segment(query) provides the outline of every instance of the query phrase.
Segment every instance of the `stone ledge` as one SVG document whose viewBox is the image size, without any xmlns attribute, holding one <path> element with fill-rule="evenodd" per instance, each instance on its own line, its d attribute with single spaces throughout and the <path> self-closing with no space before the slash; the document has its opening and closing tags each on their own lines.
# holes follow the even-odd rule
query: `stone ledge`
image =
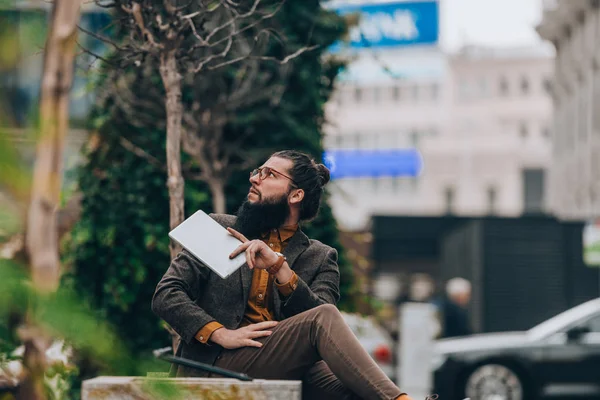
<svg viewBox="0 0 600 400">
<path fill-rule="evenodd" d="M 82 400 L 145 400 L 168 399 L 229 400 L 301 400 L 301 381 L 256 380 L 245 382 L 232 379 L 210 378 L 156 378 L 134 377 L 120 377 L 103 376 L 84 381 L 82 385 Z"/>
</svg>

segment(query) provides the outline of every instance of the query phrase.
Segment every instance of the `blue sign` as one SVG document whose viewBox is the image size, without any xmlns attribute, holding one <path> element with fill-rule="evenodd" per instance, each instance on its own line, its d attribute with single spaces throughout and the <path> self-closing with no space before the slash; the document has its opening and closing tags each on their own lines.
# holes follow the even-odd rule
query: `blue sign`
<svg viewBox="0 0 600 400">
<path fill-rule="evenodd" d="M 400 47 L 412 45 L 436 45 L 439 38 L 439 9 L 437 1 L 413 1 L 411 2 L 399 2 L 391 3 L 338 6 L 334 5 L 330 7 L 342 15 L 349 14 L 359 14 L 360 20 L 359 24 L 351 29 L 349 34 L 350 43 L 336 43 L 330 51 L 336 51 L 343 47 L 349 47 L 353 49 Z"/>
<path fill-rule="evenodd" d="M 331 179 L 336 179 L 350 177 L 396 177 L 405 176 L 414 177 L 418 175 L 422 168 L 422 159 L 420 153 L 415 149 L 399 149 L 395 150 L 332 150 L 324 152 L 324 163 L 330 169 Z"/>
</svg>

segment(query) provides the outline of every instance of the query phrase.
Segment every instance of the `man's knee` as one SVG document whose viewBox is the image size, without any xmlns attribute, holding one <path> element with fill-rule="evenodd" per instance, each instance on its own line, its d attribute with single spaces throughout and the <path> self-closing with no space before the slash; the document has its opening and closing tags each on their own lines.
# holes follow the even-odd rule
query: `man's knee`
<svg viewBox="0 0 600 400">
<path fill-rule="evenodd" d="M 318 306 L 313 309 L 316 315 L 321 316 L 334 318 L 341 315 L 339 311 L 335 305 L 329 304 L 323 304 Z"/>
</svg>

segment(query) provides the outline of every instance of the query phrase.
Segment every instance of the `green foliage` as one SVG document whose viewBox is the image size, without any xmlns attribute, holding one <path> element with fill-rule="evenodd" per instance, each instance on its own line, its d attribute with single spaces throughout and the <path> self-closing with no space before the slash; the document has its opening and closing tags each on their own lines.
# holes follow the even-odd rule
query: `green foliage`
<svg viewBox="0 0 600 400">
<path fill-rule="evenodd" d="M 81 219 L 72 232 L 67 247 L 67 264 L 69 269 L 64 282 L 74 288 L 118 330 L 128 349 L 135 354 L 165 345 L 168 335 L 150 309 L 150 302 L 155 286 L 169 265 L 169 240 L 166 234 L 169 230 L 169 204 L 165 170 L 128 150 L 121 145 L 121 138 L 125 138 L 165 165 L 165 131 L 158 128 L 143 129 L 133 126 L 110 99 L 95 110 L 93 123 L 97 130 L 96 134 L 85 154 L 86 162 L 78 172 L 78 185 L 83 195 Z M 208 196 L 200 185 L 186 184 L 186 203 L 189 209 L 209 209 Z M 136 70 L 123 73 L 138 74 Z"/>
<path fill-rule="evenodd" d="M 77 350 L 77 359 L 86 361 L 81 363 L 84 369 L 93 362 L 95 373 L 130 374 L 142 374 L 148 369 L 156 370 L 164 366 L 153 360 L 133 357 L 118 337 L 116 330 L 108 324 L 71 290 L 65 287 L 60 288 L 57 292 L 49 294 L 41 294 L 33 288 L 22 266 L 15 262 L 7 260 L 0 260 L 0 364 L 21 358 L 12 354 L 15 349 L 20 343 L 16 334 L 17 328 L 23 324 L 26 311 L 28 324 L 38 328 L 55 339 L 63 339 Z M 77 376 L 79 368 L 70 363 L 56 362 L 47 369 L 45 383 L 49 398 L 63 399 L 71 388 L 79 388 L 80 380 Z"/>
<path fill-rule="evenodd" d="M 150 309 L 150 302 L 155 286 L 169 265 L 168 237 L 169 223 L 169 208 L 165 168 L 165 143 L 164 114 L 152 115 L 155 124 L 142 128 L 128 117 L 118 105 L 114 93 L 98 104 L 91 118 L 91 127 L 96 131 L 84 153 L 86 161 L 77 173 L 78 186 L 82 193 L 82 217 L 70 235 L 65 247 L 68 271 L 64 279 L 65 287 L 73 288 L 93 308 L 116 329 L 128 350 L 134 355 L 145 354 L 151 349 L 165 346 L 168 342 L 168 335 Z M 242 147 L 255 158 L 265 158 L 273 151 L 289 148 L 305 151 L 320 159 L 322 151 L 321 128 L 323 121 L 323 107 L 331 92 L 332 82 L 341 65 L 333 63 L 322 64 L 321 56 L 325 49 L 344 32 L 345 26 L 341 19 L 321 9 L 317 1 L 286 2 L 277 17 L 285 28 L 286 39 L 291 47 L 284 49 L 273 48 L 272 53 L 284 52 L 288 54 L 301 46 L 316 44 L 323 46 L 318 50 L 306 53 L 294 61 L 292 72 L 285 83 L 287 87 L 280 104 L 275 107 L 266 101 L 240 111 L 228 125 L 225 133 L 230 140 L 243 133 L 251 133 Z M 352 286 L 352 273 L 339 244 L 335 222 L 328 206 L 324 205 L 321 215 L 307 227 L 310 235 L 339 248 L 344 306 L 350 307 L 348 294 Z M 146 95 L 144 100 L 163 106 L 163 94 L 157 71 L 131 67 L 119 72 L 132 77 L 131 87 Z M 187 180 L 185 189 L 186 215 L 197 209 L 211 210 L 210 197 L 205 185 Z M 228 183 L 226 192 L 229 211 L 234 211 L 244 199 L 248 191 L 247 171 L 240 171 Z M 158 162 L 153 163 L 123 147 L 122 138 L 136 146 Z M 222 71 L 226 75 L 235 71 L 233 66 Z M 278 64 L 265 64 L 264 68 L 279 68 Z"/>
</svg>

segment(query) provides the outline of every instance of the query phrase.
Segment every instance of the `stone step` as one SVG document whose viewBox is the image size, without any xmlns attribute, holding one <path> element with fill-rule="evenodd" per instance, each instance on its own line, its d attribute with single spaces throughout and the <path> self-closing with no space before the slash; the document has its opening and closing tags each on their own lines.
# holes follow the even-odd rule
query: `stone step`
<svg viewBox="0 0 600 400">
<path fill-rule="evenodd" d="M 245 382 L 233 379 L 211 378 L 170 378 L 148 377 L 121 377 L 101 376 L 82 382 L 82 400 L 153 400 L 161 399 L 229 400 L 301 400 L 301 381 L 256 380 Z"/>
</svg>

